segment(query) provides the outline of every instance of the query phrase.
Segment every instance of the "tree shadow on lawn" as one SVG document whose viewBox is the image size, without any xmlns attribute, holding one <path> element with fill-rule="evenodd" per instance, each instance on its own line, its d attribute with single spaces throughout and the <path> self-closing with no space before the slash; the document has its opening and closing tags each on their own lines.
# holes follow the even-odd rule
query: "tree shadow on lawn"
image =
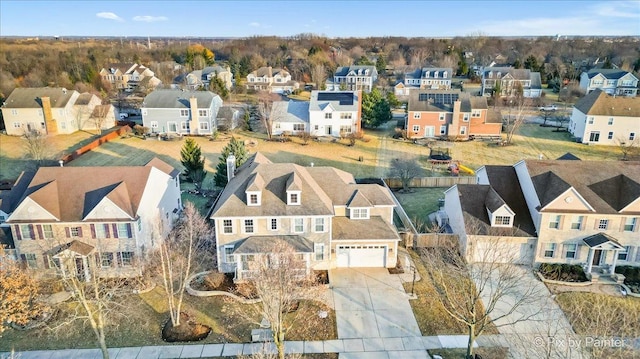
<svg viewBox="0 0 640 359">
<path fill-rule="evenodd" d="M 376 166 L 364 163 L 372 163 L 371 159 L 360 162 L 356 159 L 345 161 L 333 160 L 305 155 L 301 154 L 284 151 L 279 151 L 275 153 L 267 153 L 266 156 L 275 163 L 294 163 L 306 167 L 310 167 L 312 162 L 314 166 L 322 167 L 323 166 L 330 166 L 351 173 L 356 177 L 375 177 Z M 336 158 L 347 158 L 347 157 L 337 155 Z"/>
</svg>

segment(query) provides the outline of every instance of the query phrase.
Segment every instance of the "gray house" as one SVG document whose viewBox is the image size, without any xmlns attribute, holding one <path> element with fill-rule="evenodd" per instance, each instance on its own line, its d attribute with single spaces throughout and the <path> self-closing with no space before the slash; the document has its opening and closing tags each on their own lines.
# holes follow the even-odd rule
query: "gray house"
<svg viewBox="0 0 640 359">
<path fill-rule="evenodd" d="M 186 135 L 211 135 L 217 128 L 216 118 L 222 105 L 221 97 L 209 91 L 188 91 L 176 89 L 162 89 L 154 91 L 145 97 L 141 109 L 144 126 L 150 128 L 152 133 L 174 133 Z"/>
</svg>

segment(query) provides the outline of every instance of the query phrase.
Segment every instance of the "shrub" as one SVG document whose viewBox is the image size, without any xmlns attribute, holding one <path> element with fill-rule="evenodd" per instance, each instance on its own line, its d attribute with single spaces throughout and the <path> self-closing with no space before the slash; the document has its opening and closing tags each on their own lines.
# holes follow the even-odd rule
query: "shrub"
<svg viewBox="0 0 640 359">
<path fill-rule="evenodd" d="M 148 127 L 144 127 L 139 125 L 135 125 L 133 128 L 134 134 L 138 136 L 143 136 L 151 131 L 150 130 Z"/>
<path fill-rule="evenodd" d="M 617 266 L 615 270 L 615 272 L 621 274 L 625 276 L 625 284 L 628 280 L 629 283 L 639 283 L 640 285 L 640 267 L 628 266 Z"/>
<path fill-rule="evenodd" d="M 581 265 L 574 265 L 563 263 L 564 264 L 556 263 L 544 263 L 540 265 L 539 271 L 546 279 L 563 281 L 570 282 L 584 282 L 588 280 Z"/>
<path fill-rule="evenodd" d="M 256 290 L 253 284 L 244 282 L 246 283 L 240 283 L 236 285 L 236 292 L 240 295 L 246 298 L 255 298 L 257 295 Z"/>
<path fill-rule="evenodd" d="M 203 283 L 208 289 L 213 290 L 217 289 L 221 287 L 225 280 L 225 276 L 223 273 L 217 272 L 212 272 L 206 275 L 205 275 L 203 279 Z"/>
</svg>

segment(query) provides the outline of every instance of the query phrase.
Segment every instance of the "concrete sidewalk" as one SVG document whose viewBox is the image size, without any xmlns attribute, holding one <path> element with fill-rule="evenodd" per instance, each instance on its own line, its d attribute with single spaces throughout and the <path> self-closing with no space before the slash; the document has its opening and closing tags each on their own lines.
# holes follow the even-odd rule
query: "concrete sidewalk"
<svg viewBox="0 0 640 359">
<path fill-rule="evenodd" d="M 384 338 L 343 339 L 320 341 L 294 341 L 286 342 L 285 349 L 288 353 L 301 353 L 305 354 L 320 353 L 339 353 L 341 358 L 351 359 L 370 358 L 376 359 L 417 358 L 424 358 L 427 350 L 446 348 L 466 348 L 467 337 L 463 335 L 457 336 L 440 336 Z M 110 348 L 109 352 L 112 359 L 151 359 L 184 358 L 226 357 L 259 353 L 275 353 L 275 347 L 272 342 L 267 344 L 257 343 L 228 343 L 224 344 L 200 344 Z M 64 350 L 31 351 L 16 352 L 15 358 L 24 359 L 101 359 L 102 355 L 99 349 L 68 349 Z M 0 359 L 6 359 L 11 358 L 10 353 L 0 353 Z"/>
</svg>

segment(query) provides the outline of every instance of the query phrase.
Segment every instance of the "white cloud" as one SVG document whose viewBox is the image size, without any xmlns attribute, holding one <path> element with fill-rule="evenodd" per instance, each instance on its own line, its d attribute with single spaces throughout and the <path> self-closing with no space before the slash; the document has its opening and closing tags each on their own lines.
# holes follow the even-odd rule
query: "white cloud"
<svg viewBox="0 0 640 359">
<path fill-rule="evenodd" d="M 123 22 L 124 20 L 113 12 L 98 12 L 100 13 L 96 13 L 96 16 L 100 18 L 118 21 L 119 22 Z"/>
<path fill-rule="evenodd" d="M 260 23 L 256 22 L 252 22 L 248 24 L 250 25 L 248 26 L 255 27 L 260 27 Z"/>
<path fill-rule="evenodd" d="M 163 16 L 153 16 L 145 15 L 143 16 L 137 16 L 133 17 L 133 21 L 146 22 L 150 23 L 153 22 L 167 21 L 168 19 L 167 17 Z"/>
<path fill-rule="evenodd" d="M 628 18 L 634 18 L 636 19 L 640 17 L 640 3 L 636 1 L 625 1 L 621 2 L 604 2 L 596 4 L 591 6 L 589 10 L 591 10 L 595 16 L 609 17 Z"/>
</svg>

